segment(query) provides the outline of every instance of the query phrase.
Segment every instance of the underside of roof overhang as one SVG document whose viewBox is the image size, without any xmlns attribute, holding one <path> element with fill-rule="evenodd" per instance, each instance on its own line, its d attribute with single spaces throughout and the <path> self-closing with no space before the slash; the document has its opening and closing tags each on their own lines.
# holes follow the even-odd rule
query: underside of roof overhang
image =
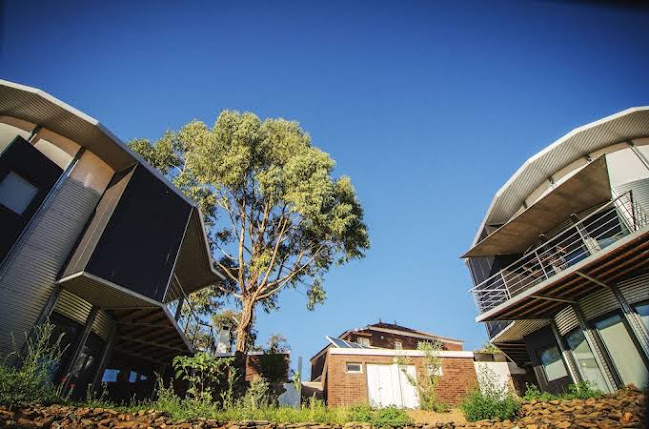
<svg viewBox="0 0 649 429">
<path fill-rule="evenodd" d="M 573 214 L 578 213 L 603 203 L 611 199 L 611 189 L 607 167 L 606 158 L 602 156 L 592 162 L 510 221 L 482 240 L 465 254 L 462 258 L 514 254 L 522 254 L 544 233 L 567 219 Z"/>
<path fill-rule="evenodd" d="M 191 213 L 184 238 L 180 250 L 175 268 L 174 273 L 184 292 L 188 294 L 196 291 L 208 286 L 217 284 L 223 281 L 224 277 L 214 269 L 211 254 L 201 219 L 199 210 L 194 208 Z M 179 298 L 171 290 L 165 301 L 167 302 Z"/>
<path fill-rule="evenodd" d="M 490 224 L 501 224 L 507 222 L 519 209 L 530 194 L 552 175 L 576 160 L 589 154 L 618 143 L 622 143 L 649 136 L 649 106 L 630 108 L 575 129 L 567 134 L 527 160 L 516 172 L 496 193 L 493 199 L 474 240 L 474 245 L 479 240 L 484 226 Z"/>
</svg>

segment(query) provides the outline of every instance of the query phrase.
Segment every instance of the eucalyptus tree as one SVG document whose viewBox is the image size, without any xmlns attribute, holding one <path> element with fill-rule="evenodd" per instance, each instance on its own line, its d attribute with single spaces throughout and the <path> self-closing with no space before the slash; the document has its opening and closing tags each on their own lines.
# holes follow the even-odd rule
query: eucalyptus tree
<svg viewBox="0 0 649 429">
<path fill-rule="evenodd" d="M 297 122 L 280 119 L 261 120 L 254 114 L 223 110 L 212 128 L 196 119 L 175 132 L 167 132 L 158 140 L 137 139 L 130 142 L 131 147 L 161 171 L 190 197 L 197 201 L 206 219 L 212 250 L 218 267 L 228 280 L 210 288 L 204 304 L 207 308 L 223 296 L 236 301 L 239 310 L 236 331 L 236 351 L 245 352 L 249 345 L 248 337 L 254 325 L 255 311 L 260 308 L 268 312 L 278 307 L 278 296 L 283 289 L 300 288 L 306 291 L 308 310 L 325 301 L 324 275 L 334 264 L 343 264 L 352 259 L 363 257 L 370 244 L 362 208 L 349 177 L 332 177 L 335 163 L 328 154 L 312 145 L 310 136 Z"/>
</svg>

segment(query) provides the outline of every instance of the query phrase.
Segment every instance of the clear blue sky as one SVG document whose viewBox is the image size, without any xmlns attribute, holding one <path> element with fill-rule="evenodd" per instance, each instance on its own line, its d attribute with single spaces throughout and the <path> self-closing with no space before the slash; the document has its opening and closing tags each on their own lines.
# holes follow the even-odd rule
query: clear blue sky
<svg viewBox="0 0 649 429">
<path fill-rule="evenodd" d="M 486 341 L 485 330 L 473 322 L 476 312 L 468 291 L 471 279 L 459 256 L 467 249 L 494 193 L 527 158 L 575 127 L 631 106 L 649 104 L 649 14 L 635 10 L 612 9 L 557 2 L 308 1 L 280 2 L 209 1 L 201 2 L 40 2 L 4 1 L 0 77 L 40 88 L 100 120 L 123 140 L 139 137 L 157 138 L 165 129 L 176 129 L 195 117 L 212 124 L 221 109 L 249 110 L 263 117 L 283 117 L 300 121 L 316 143 L 337 161 L 337 173 L 350 175 L 365 208 L 373 246 L 365 259 L 332 270 L 327 277 L 328 302 L 313 313 L 305 309 L 305 297 L 294 290 L 283 293 L 280 311 L 257 319 L 262 342 L 274 331 L 286 336 L 294 351 L 294 364 L 300 354 L 306 361 L 325 344 L 325 337 L 381 319 L 466 340 L 469 350 Z"/>
</svg>

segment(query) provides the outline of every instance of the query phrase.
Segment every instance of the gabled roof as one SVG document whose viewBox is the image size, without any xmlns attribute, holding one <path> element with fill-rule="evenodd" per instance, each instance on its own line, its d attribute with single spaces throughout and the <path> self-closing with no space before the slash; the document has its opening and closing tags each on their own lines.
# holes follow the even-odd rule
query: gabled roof
<svg viewBox="0 0 649 429">
<path fill-rule="evenodd" d="M 463 345 L 464 341 L 462 340 L 445 337 L 422 331 L 406 327 L 400 325 L 381 322 L 368 325 L 362 328 L 358 328 L 347 330 L 340 334 L 337 338 L 343 339 L 349 335 L 362 333 L 368 331 L 373 331 L 417 338 L 425 340 L 438 340 L 442 342 L 453 343 Z M 328 350 L 333 345 L 329 342 L 326 346 L 319 350 L 310 360 L 312 362 Z"/>
</svg>

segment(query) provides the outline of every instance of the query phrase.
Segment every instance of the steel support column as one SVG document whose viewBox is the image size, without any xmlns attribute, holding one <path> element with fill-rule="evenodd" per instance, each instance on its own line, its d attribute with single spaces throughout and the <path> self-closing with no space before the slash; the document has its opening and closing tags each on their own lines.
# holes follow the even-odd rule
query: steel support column
<svg viewBox="0 0 649 429">
<path fill-rule="evenodd" d="M 70 363 L 64 372 L 65 376 L 65 381 L 62 387 L 64 392 L 67 392 L 71 381 L 70 375 L 86 343 L 87 339 L 91 332 L 94 321 L 99 310 L 99 306 L 93 306 L 86 320 L 83 332 L 81 337 L 75 349 Z"/>
<path fill-rule="evenodd" d="M 103 350 L 102 355 L 97 368 L 97 372 L 93 380 L 91 390 L 93 392 L 97 392 L 105 369 L 108 363 L 108 359 L 112 353 L 113 346 L 116 340 L 117 336 L 117 326 L 113 325 Z"/>
<path fill-rule="evenodd" d="M 593 331 L 589 326 L 579 306 L 576 304 L 571 306 L 578 320 L 580 327 L 593 354 L 596 362 L 603 374 L 608 388 L 611 392 L 615 391 L 618 387 L 622 387 L 622 384 L 618 377 L 616 372 L 612 368 L 612 364 L 610 364 L 601 344 Z"/>
</svg>

